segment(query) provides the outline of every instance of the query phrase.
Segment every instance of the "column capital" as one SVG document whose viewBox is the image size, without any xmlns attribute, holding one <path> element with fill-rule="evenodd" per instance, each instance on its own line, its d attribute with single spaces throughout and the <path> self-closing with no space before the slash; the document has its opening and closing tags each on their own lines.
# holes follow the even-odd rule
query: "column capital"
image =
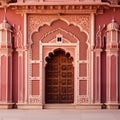
<svg viewBox="0 0 120 120">
<path fill-rule="evenodd" d="M 24 52 L 28 50 L 28 49 L 24 47 L 25 48 L 17 48 L 16 51 L 19 52 Z"/>
<path fill-rule="evenodd" d="M 96 48 L 95 50 L 94 48 L 94 52 L 100 52 L 104 51 L 100 48 Z"/>
<path fill-rule="evenodd" d="M 108 48 L 107 47 L 106 52 L 116 53 L 120 51 L 119 48 Z"/>
<path fill-rule="evenodd" d="M 8 55 L 6 54 L 11 54 L 13 51 L 13 49 L 11 48 L 0 48 L 0 53 L 3 54 Z"/>
</svg>

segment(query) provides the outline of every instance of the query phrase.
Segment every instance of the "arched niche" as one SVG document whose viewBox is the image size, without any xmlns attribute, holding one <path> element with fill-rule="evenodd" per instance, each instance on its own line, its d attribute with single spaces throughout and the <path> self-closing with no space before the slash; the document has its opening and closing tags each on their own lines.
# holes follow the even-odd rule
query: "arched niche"
<svg viewBox="0 0 120 120">
<path fill-rule="evenodd" d="M 39 47 L 39 42 L 44 43 L 48 43 L 52 40 L 56 38 L 56 35 L 60 33 L 61 35 L 71 43 L 73 43 L 79 41 L 80 43 L 80 59 L 83 60 L 87 59 L 87 55 L 88 43 L 88 35 L 84 32 L 81 30 L 81 27 L 73 24 L 67 24 L 69 23 L 65 21 L 60 19 L 57 19 L 50 23 L 52 24 L 45 24 L 39 27 L 37 31 L 33 32 L 31 39 L 32 39 L 31 50 L 32 48 L 32 59 L 34 60 L 38 60 L 39 58 L 39 51 L 40 53 L 39 49 L 40 45 Z"/>
</svg>

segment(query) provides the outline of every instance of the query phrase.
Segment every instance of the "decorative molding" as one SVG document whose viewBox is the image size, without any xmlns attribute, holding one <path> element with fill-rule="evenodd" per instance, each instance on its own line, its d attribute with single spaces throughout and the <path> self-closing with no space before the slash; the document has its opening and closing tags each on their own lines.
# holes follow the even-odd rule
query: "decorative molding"
<svg viewBox="0 0 120 120">
<path fill-rule="evenodd" d="M 66 16 L 68 15 L 59 17 L 58 16 L 54 15 L 46 15 L 48 16 L 44 15 L 40 16 L 42 15 L 28 15 L 28 37 L 29 35 L 28 39 L 30 40 L 32 35 L 34 32 L 38 32 L 38 29 L 46 24 L 46 25 L 51 26 L 51 24 L 55 21 L 61 19 L 59 20 L 65 21 L 68 25 L 68 27 L 71 23 L 72 24 L 79 27 L 81 31 L 85 32 L 87 35 L 89 39 L 89 35 L 88 35 L 90 31 L 90 15 L 72 15 Z"/>
<path fill-rule="evenodd" d="M 42 101 L 41 96 L 37 95 L 30 95 L 29 98 L 29 103 L 34 104 L 38 104 L 42 103 Z"/>
<path fill-rule="evenodd" d="M 18 25 L 17 32 L 16 38 L 17 36 L 16 40 L 17 38 L 16 43 L 16 47 L 19 49 L 23 48 L 22 33 L 21 31 L 21 27 L 22 26 Z"/>
<path fill-rule="evenodd" d="M 105 23 L 102 27 L 99 25 L 99 28 L 96 34 L 95 47 L 96 49 L 100 49 L 104 47 L 104 41 L 102 36 L 104 36 L 103 33 L 103 31 L 106 27 Z"/>
<path fill-rule="evenodd" d="M 61 5 L 58 3 L 54 5 L 50 5 L 50 4 L 48 5 L 36 3 L 37 4 L 33 3 L 35 4 L 27 4 L 23 3 L 25 4 L 12 4 L 8 5 L 13 9 L 17 11 L 16 12 L 21 14 L 22 12 L 22 14 L 27 13 L 32 13 L 47 14 L 56 14 L 60 15 L 69 14 L 77 14 L 90 13 L 92 12 L 100 14 L 104 12 L 103 11 L 104 9 L 108 9 L 109 8 L 109 4 L 106 3 L 105 5 L 105 3 L 100 5 L 101 4 L 80 4 L 76 3 L 75 5 L 75 3 L 70 5 L 64 3 L 64 5 Z"/>
<path fill-rule="evenodd" d="M 77 96 L 77 104 L 88 104 L 89 103 L 89 99 L 88 96 L 84 95 L 79 95 L 81 96 Z"/>
<path fill-rule="evenodd" d="M 79 39 L 73 34 L 72 33 L 65 30 L 61 28 L 57 28 L 59 29 L 55 29 L 52 31 L 50 31 L 43 36 L 40 40 L 41 41 L 45 43 L 44 40 L 44 39 L 53 33 L 57 31 L 63 32 L 69 34 L 69 36 L 70 36 L 76 40 L 74 43 L 76 43 Z M 53 38 L 52 40 L 48 42 L 51 43 L 58 43 L 59 44 L 59 42 L 56 41 L 58 40 L 56 40 L 59 35 L 60 37 L 60 33 L 56 35 L 54 40 Z M 61 32 L 62 41 L 60 43 L 68 43 L 68 44 L 72 42 L 68 41 L 65 37 L 64 38 Z M 33 34 L 34 34 L 34 33 L 33 32 Z M 70 40 L 70 39 L 69 38 L 69 40 Z"/>
<path fill-rule="evenodd" d="M 41 28 L 45 25 L 51 26 L 54 21 L 59 20 L 65 21 L 68 25 L 68 26 L 72 24 L 72 25 L 76 26 L 81 29 L 80 30 L 81 32 L 85 32 L 87 36 L 87 40 L 86 44 L 88 45 L 88 48 L 91 48 L 89 47 L 90 39 L 89 41 L 90 25 L 90 15 L 75 15 L 63 16 L 49 15 L 48 16 L 42 15 L 28 15 L 28 41 L 29 45 L 28 56 L 28 96 L 31 96 L 31 87 L 32 83 L 30 82 L 35 78 L 33 77 L 32 76 L 32 64 L 35 63 L 39 63 L 40 65 L 40 76 L 34 79 L 40 78 L 40 95 L 42 99 L 41 103 L 42 103 L 46 102 L 44 100 L 45 95 L 44 94 L 44 81 L 45 77 L 43 71 L 44 73 L 45 61 L 44 62 L 45 57 L 49 54 L 45 54 L 44 56 L 43 48 L 46 47 L 52 47 L 51 50 L 51 51 L 55 49 L 60 46 L 66 50 L 70 48 L 69 47 L 73 46 L 75 50 L 75 54 L 74 52 L 76 58 L 73 65 L 77 67 L 75 71 L 75 92 L 75 99 L 74 103 L 77 104 L 81 103 L 81 101 L 83 101 L 87 103 L 89 102 L 88 97 L 80 98 L 79 93 L 79 78 L 82 78 L 80 77 L 79 76 L 79 63 L 86 63 L 87 65 L 87 71 L 90 69 L 88 65 L 88 60 L 89 62 L 90 58 L 88 54 L 90 54 L 88 50 L 87 51 L 87 60 L 79 60 L 79 58 L 80 40 L 73 34 L 66 31 L 65 32 L 69 33 L 73 39 L 75 39 L 76 42 L 75 43 L 71 43 L 70 41 L 65 38 L 66 39 L 65 41 L 67 42 L 59 44 L 56 40 L 55 41 L 56 37 L 55 35 L 55 39 L 53 39 L 44 43 L 43 39 L 41 38 L 39 41 L 39 51 L 40 57 L 39 55 L 39 60 L 32 60 L 32 54 L 31 45 L 33 41 L 32 40 L 32 34 L 36 33 L 34 32 L 39 32 L 39 28 Z M 88 84 L 90 84 L 88 81 L 89 75 L 88 73 L 86 78 L 85 76 L 84 79 L 87 78 L 87 95 L 89 95 L 88 90 L 90 89 Z M 42 37 L 44 38 L 50 34 L 52 34 L 53 31 L 51 31 L 47 33 Z M 71 53 L 73 52 L 68 51 Z M 64 41 L 64 36 L 63 39 Z"/>
</svg>

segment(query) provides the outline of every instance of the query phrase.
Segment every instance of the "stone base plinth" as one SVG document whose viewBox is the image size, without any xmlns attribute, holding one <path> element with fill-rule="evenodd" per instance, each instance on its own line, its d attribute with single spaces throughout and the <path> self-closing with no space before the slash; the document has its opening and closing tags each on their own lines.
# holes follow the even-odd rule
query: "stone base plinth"
<svg viewBox="0 0 120 120">
<path fill-rule="evenodd" d="M 43 109 L 43 105 L 39 104 L 24 104 L 18 103 L 20 104 L 15 104 L 17 105 L 17 109 Z"/>
<path fill-rule="evenodd" d="M 85 110 L 90 109 L 101 109 L 102 104 L 82 104 L 78 105 L 74 104 L 45 104 L 43 108 L 46 109 L 87 109 Z"/>
<path fill-rule="evenodd" d="M 11 109 L 13 107 L 13 103 L 0 103 L 0 109 Z"/>
<path fill-rule="evenodd" d="M 43 108 L 46 109 L 75 109 L 75 105 L 73 104 L 45 104 Z"/>
<path fill-rule="evenodd" d="M 114 103 L 116 104 L 111 103 L 110 104 L 106 104 L 107 109 L 119 109 L 119 104 Z"/>
<path fill-rule="evenodd" d="M 101 109 L 102 104 L 79 104 L 81 105 L 76 105 L 76 109 L 82 109 L 80 110 L 85 109 L 87 109 L 85 110 L 90 109 Z"/>
</svg>

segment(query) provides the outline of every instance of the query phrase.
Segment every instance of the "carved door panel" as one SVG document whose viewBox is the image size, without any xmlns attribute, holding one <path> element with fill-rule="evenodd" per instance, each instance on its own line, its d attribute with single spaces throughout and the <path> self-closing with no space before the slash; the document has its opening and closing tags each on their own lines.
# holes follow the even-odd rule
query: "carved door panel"
<svg viewBox="0 0 120 120">
<path fill-rule="evenodd" d="M 74 101 L 74 68 L 72 64 L 73 59 L 71 59 L 73 58 L 64 54 L 66 53 L 62 54 L 64 53 L 60 51 L 58 53 L 54 55 L 55 56 L 51 58 L 48 62 L 46 66 L 46 103 L 73 103 Z"/>
</svg>

